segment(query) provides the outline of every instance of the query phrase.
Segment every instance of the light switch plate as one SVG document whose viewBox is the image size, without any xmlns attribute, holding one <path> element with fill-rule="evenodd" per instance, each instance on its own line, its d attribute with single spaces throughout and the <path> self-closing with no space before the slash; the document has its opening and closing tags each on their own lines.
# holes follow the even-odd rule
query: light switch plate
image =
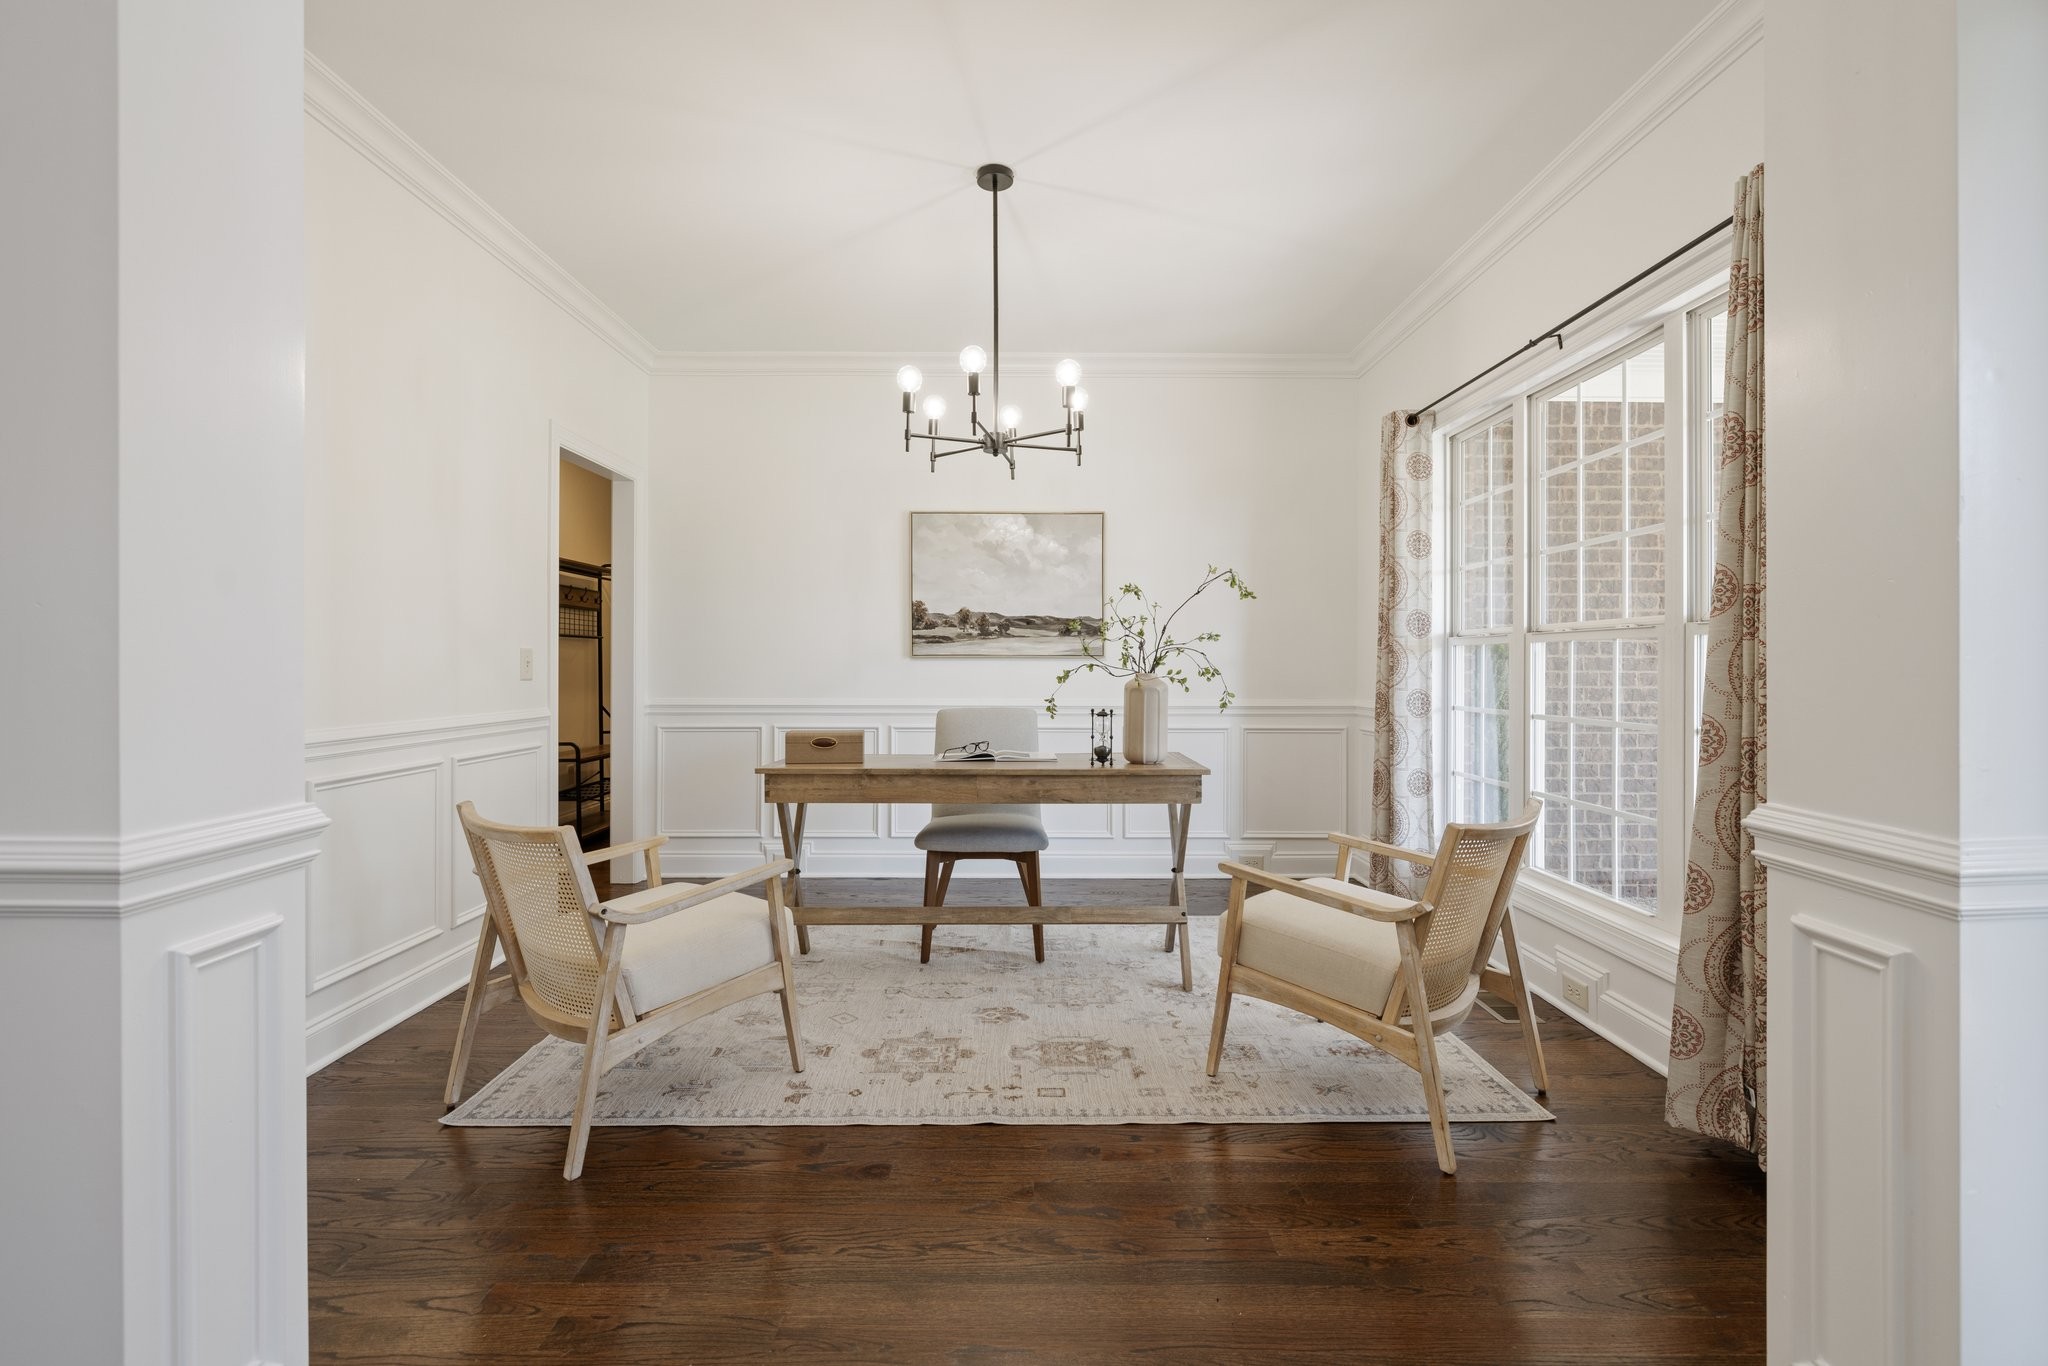
<svg viewBox="0 0 2048 1366">
<path fill-rule="evenodd" d="M 521 647 L 519 654 L 519 676 L 521 681 L 532 681 L 534 674 L 534 650 L 530 647 Z"/>
</svg>

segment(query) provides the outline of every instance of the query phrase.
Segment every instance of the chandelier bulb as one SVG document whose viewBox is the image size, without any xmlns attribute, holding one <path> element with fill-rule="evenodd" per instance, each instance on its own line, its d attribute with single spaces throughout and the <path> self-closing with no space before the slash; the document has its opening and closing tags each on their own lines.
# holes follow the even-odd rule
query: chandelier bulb
<svg viewBox="0 0 2048 1366">
<path fill-rule="evenodd" d="M 946 409 L 946 404 L 944 399 L 936 394 L 928 397 L 923 401 L 922 410 L 926 417 L 935 422 L 944 416 Z"/>
<path fill-rule="evenodd" d="M 987 353 L 978 346 L 971 345 L 964 348 L 959 355 L 959 362 L 964 374 L 977 375 L 983 372 L 987 364 Z"/>
<path fill-rule="evenodd" d="M 1069 407 L 1077 413 L 1085 411 L 1088 404 L 1088 392 L 1083 388 L 1075 387 L 1070 397 Z"/>
<path fill-rule="evenodd" d="M 907 394 L 914 393 L 921 388 L 923 378 L 921 373 L 915 366 L 905 365 L 896 373 L 896 381 L 903 392 Z"/>
<path fill-rule="evenodd" d="M 1055 377 L 1058 385 L 1064 388 L 1071 388 L 1077 385 L 1081 376 L 1081 368 L 1077 361 L 1070 358 L 1061 360 L 1055 367 Z"/>
<path fill-rule="evenodd" d="M 999 424 L 1004 430 L 1014 431 L 1018 429 L 1021 423 L 1021 415 L 1019 409 L 1013 405 L 1004 405 L 1000 411 L 999 418 Z"/>
</svg>

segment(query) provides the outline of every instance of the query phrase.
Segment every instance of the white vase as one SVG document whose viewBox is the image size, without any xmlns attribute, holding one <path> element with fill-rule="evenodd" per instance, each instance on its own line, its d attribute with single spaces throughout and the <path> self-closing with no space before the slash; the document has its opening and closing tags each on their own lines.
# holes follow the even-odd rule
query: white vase
<svg viewBox="0 0 2048 1366">
<path fill-rule="evenodd" d="M 1127 680 L 1124 690 L 1124 758 L 1133 764 L 1155 764 L 1163 762 L 1167 754 L 1167 718 L 1169 691 L 1166 681 L 1154 673 L 1140 673 Z"/>
</svg>

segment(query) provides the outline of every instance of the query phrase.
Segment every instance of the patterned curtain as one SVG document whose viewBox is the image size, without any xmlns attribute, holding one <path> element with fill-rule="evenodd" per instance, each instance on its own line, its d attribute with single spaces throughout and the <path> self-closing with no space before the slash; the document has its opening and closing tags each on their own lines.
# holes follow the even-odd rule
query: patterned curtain
<svg viewBox="0 0 2048 1366">
<path fill-rule="evenodd" d="M 1436 841 L 1432 778 L 1433 676 L 1433 524 L 1431 439 L 1435 418 L 1425 413 L 1416 425 L 1407 425 L 1407 412 L 1395 411 L 1383 419 L 1380 470 L 1380 534 L 1374 753 L 1370 837 L 1406 848 L 1433 851 Z M 1376 855 L 1368 861 L 1370 886 L 1401 895 L 1418 896 L 1427 871 Z"/>
<path fill-rule="evenodd" d="M 1763 166 L 1737 182 L 1725 368 L 1725 398 L 1716 475 L 1716 540 L 1696 802 L 1691 831 L 1666 1103 L 1669 1124 L 1743 1145 L 1766 1166 L 1766 880 L 1742 821 L 1766 796 L 1765 551 Z"/>
</svg>

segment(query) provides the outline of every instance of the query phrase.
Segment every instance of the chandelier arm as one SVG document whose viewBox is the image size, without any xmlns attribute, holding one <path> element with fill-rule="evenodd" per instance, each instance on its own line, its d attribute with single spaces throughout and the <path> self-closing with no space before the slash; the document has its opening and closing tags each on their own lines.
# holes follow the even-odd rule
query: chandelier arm
<svg viewBox="0 0 2048 1366">
<path fill-rule="evenodd" d="M 1079 453 L 1078 448 L 1073 446 L 1036 444 L 1022 441 L 1013 441 L 1005 444 L 1007 449 L 1026 449 L 1052 451 L 1066 453 Z"/>
<path fill-rule="evenodd" d="M 1064 434 L 1064 429 L 1058 427 L 1022 435 L 1013 439 L 1013 442 L 1025 442 L 1034 441 L 1041 437 Z"/>
</svg>

